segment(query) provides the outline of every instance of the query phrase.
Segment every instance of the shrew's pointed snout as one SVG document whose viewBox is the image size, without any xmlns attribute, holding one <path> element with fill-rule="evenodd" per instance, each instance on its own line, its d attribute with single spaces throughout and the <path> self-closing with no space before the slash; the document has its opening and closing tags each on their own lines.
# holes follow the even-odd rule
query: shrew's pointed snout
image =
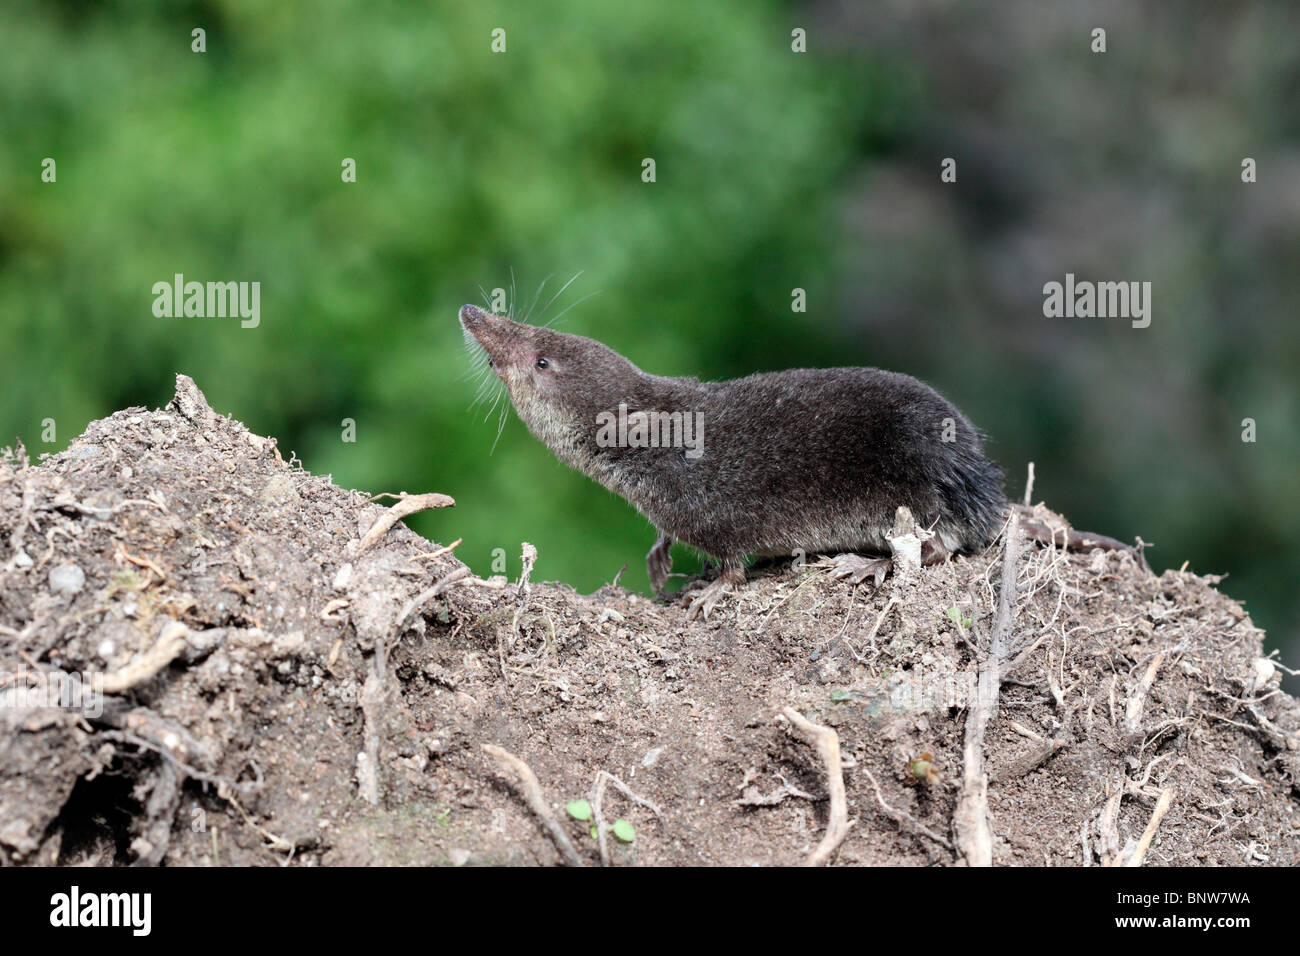
<svg viewBox="0 0 1300 956">
<path fill-rule="evenodd" d="M 459 317 L 463 328 L 489 356 L 491 366 L 496 369 L 499 375 L 503 373 L 504 368 L 524 361 L 527 344 L 519 334 L 516 324 L 504 317 L 487 312 L 476 306 L 467 303 L 459 311 Z"/>
<path fill-rule="evenodd" d="M 464 304 L 459 311 L 459 318 L 461 323 L 464 328 L 471 331 L 475 328 L 485 324 L 488 317 L 481 309 L 471 304 Z"/>
</svg>

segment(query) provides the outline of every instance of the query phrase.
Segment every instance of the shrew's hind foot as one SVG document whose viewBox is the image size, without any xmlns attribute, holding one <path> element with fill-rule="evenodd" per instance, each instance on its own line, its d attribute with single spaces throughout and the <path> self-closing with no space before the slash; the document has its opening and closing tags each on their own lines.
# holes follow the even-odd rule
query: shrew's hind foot
<svg viewBox="0 0 1300 956">
<path fill-rule="evenodd" d="M 702 617 L 706 621 L 722 595 L 744 583 L 744 575 L 743 566 L 738 562 L 725 562 L 718 577 L 690 600 L 686 616 L 691 621 Z"/>
<path fill-rule="evenodd" d="M 892 567 L 892 559 L 883 557 L 870 558 L 854 553 L 844 553 L 828 558 L 826 562 L 830 567 L 830 576 L 837 580 L 846 580 L 853 585 L 860 585 L 869 578 L 874 576 L 874 583 L 877 588 L 881 585 Z"/>
<path fill-rule="evenodd" d="M 853 585 L 860 585 L 869 578 L 874 578 L 874 584 L 877 588 L 881 586 L 885 578 L 894 568 L 895 562 L 894 557 L 867 557 L 854 553 L 844 553 L 827 558 L 823 563 L 830 567 L 830 576 L 837 580 L 846 580 Z M 923 540 L 920 547 L 920 563 L 925 566 L 941 563 L 952 555 L 935 536 Z M 904 557 L 902 567 L 908 563 Z"/>
</svg>

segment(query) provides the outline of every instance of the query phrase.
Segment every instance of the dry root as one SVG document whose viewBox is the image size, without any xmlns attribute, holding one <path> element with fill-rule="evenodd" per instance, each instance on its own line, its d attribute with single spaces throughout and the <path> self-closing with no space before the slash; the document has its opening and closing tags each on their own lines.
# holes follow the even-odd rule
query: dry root
<svg viewBox="0 0 1300 956">
<path fill-rule="evenodd" d="M 585 865 L 569 838 L 548 808 L 535 774 L 522 760 L 500 747 L 492 744 L 484 744 L 481 749 L 496 761 L 501 768 L 511 773 L 521 788 L 526 802 L 533 813 L 543 824 L 570 866 L 580 867 Z"/>
<path fill-rule="evenodd" d="M 792 708 L 786 706 L 781 712 L 803 738 L 815 746 L 824 766 L 831 805 L 827 830 L 821 842 L 800 864 L 806 868 L 824 865 L 842 842 L 851 826 L 847 812 L 847 802 L 842 770 L 838 735 L 830 728 L 815 724 L 805 718 Z"/>
</svg>

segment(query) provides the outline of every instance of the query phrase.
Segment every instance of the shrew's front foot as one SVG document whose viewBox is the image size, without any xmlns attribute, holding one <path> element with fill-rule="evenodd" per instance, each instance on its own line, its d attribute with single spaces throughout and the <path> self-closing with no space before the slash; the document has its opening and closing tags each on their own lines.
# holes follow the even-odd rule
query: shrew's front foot
<svg viewBox="0 0 1300 956">
<path fill-rule="evenodd" d="M 646 559 L 646 567 L 652 590 L 657 594 L 661 592 L 665 586 L 672 567 L 672 560 L 670 552 L 672 543 L 672 538 L 662 533 L 647 554 Z"/>
<path fill-rule="evenodd" d="M 702 617 L 705 621 L 723 594 L 743 584 L 745 579 L 743 568 L 738 562 L 734 564 L 725 561 L 721 572 L 716 579 L 690 600 L 687 615 L 688 619 L 693 620 Z"/>
</svg>

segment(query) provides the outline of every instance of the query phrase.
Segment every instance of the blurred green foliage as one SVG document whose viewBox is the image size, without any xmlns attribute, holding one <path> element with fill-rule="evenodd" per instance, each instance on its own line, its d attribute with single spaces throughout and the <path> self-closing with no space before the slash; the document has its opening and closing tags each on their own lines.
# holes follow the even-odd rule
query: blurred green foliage
<svg viewBox="0 0 1300 956">
<path fill-rule="evenodd" d="M 1111 60 L 1087 52 L 1087 23 L 1025 3 L 982 13 L 883 3 L 878 11 L 731 0 L 617 4 L 592 0 L 414 4 L 355 0 L 72 3 L 11 0 L 0 12 L 0 430 L 38 453 L 60 450 L 89 421 L 123 407 L 166 402 L 177 370 L 192 374 L 211 402 L 346 487 L 452 493 L 459 507 L 412 520 L 484 574 L 499 547 L 516 575 L 521 539 L 539 546 L 538 576 L 592 590 L 628 564 L 624 584 L 646 587 L 643 559 L 654 531 L 622 501 L 556 463 L 512 415 L 494 452 L 495 423 L 473 413 L 456 308 L 517 275 L 521 301 L 582 271 L 552 312 L 599 292 L 566 315 L 560 328 L 597 337 L 654 373 L 724 377 L 795 365 L 878 364 L 930 379 L 988 432 L 1017 494 L 1027 459 L 1038 462 L 1038 496 L 1090 529 L 1158 542 L 1152 563 L 1234 573 L 1226 590 L 1249 599 L 1261 626 L 1290 626 L 1297 612 L 1296 396 L 1297 184 L 1296 126 L 1294 106 L 1269 99 L 1298 73 L 1280 5 L 1183 18 L 1110 6 Z M 1155 323 L 1147 336 L 1117 324 L 1044 320 L 1040 286 L 1069 272 L 1156 282 Z M 151 287 L 178 272 L 193 280 L 261 281 L 261 327 L 246 330 L 234 319 L 155 319 Z M 1242 154 L 1261 155 L 1261 184 L 1243 187 L 1236 166 Z M 959 157 L 958 184 L 939 183 L 939 159 Z M 1258 419 L 1260 442 L 1242 445 L 1239 420 Z M 809 54 L 789 50 L 794 26 L 809 30 Z M 1198 61 L 1209 56 L 1222 83 L 1201 82 Z M 40 182 L 42 158 L 57 159 L 58 183 Z M 808 313 L 791 314 L 794 287 L 808 290 Z M 357 183 L 341 182 L 343 158 L 357 160 Z M 657 161 L 657 183 L 640 181 L 643 158 Z M 207 53 L 191 52 L 193 28 L 206 29 Z M 491 52 L 492 29 L 506 30 L 506 53 Z M 41 443 L 43 419 L 57 421 L 57 441 Z M 343 419 L 356 420 L 356 443 L 341 441 Z"/>
</svg>

